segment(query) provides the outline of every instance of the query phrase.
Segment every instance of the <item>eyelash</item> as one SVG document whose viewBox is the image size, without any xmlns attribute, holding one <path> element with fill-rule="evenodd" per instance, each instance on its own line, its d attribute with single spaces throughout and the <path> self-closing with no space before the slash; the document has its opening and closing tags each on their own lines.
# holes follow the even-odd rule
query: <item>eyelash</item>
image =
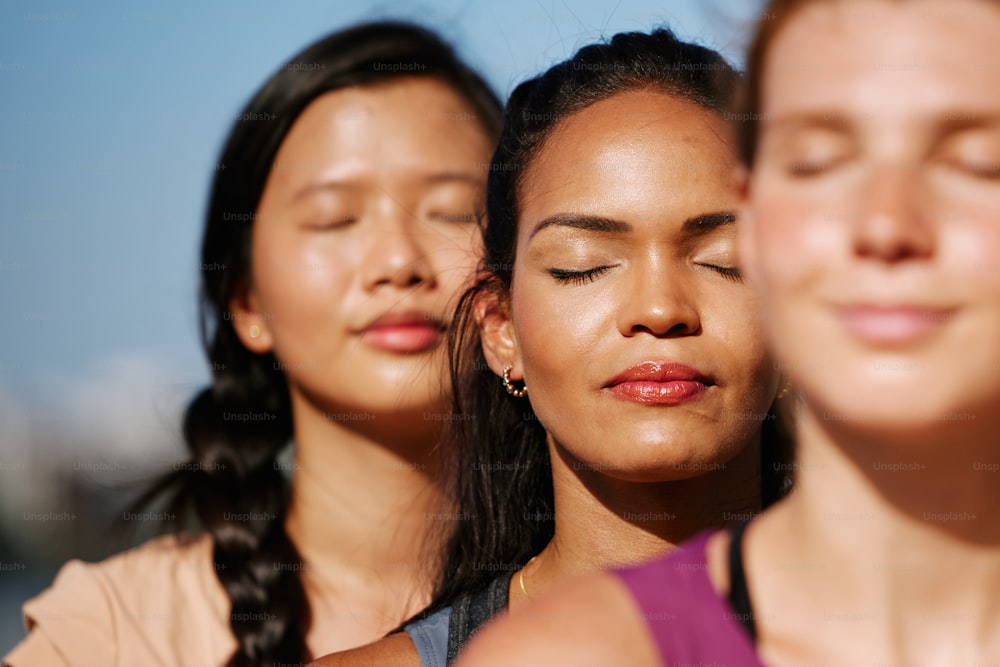
<svg viewBox="0 0 1000 667">
<path fill-rule="evenodd" d="M 482 215 L 475 213 L 452 214 L 441 212 L 433 212 L 427 215 L 430 220 L 458 224 L 464 224 L 477 223 L 482 219 Z"/>
<path fill-rule="evenodd" d="M 583 285 L 594 281 L 598 277 L 613 267 L 610 266 L 601 266 L 582 271 L 576 271 L 554 268 L 547 269 L 551 275 L 559 284 L 572 284 Z M 703 266 L 717 273 L 727 280 L 737 283 L 742 283 L 742 276 L 738 268 L 704 264 Z"/>
<path fill-rule="evenodd" d="M 315 231 L 330 231 L 345 227 L 352 223 L 356 222 L 358 218 L 350 217 L 339 219 L 327 222 L 308 225 L 309 228 Z"/>
<path fill-rule="evenodd" d="M 734 267 L 725 267 L 716 265 L 704 264 L 705 267 L 719 274 L 727 280 L 738 283 L 742 283 L 742 276 L 738 268 Z"/>
<path fill-rule="evenodd" d="M 606 265 L 581 271 L 577 271 L 554 268 L 547 269 L 551 275 L 559 284 L 574 284 L 583 285 L 592 282 L 601 275 L 613 267 Z"/>
<path fill-rule="evenodd" d="M 965 168 L 967 172 L 978 178 L 986 180 L 997 180 L 1000 176 L 1000 164 L 996 163 L 978 163 L 974 164 L 968 164 Z"/>
<path fill-rule="evenodd" d="M 832 167 L 835 162 L 828 160 L 826 161 L 796 161 L 789 164 L 787 168 L 787 173 L 794 178 L 809 178 L 818 175 Z"/>
</svg>

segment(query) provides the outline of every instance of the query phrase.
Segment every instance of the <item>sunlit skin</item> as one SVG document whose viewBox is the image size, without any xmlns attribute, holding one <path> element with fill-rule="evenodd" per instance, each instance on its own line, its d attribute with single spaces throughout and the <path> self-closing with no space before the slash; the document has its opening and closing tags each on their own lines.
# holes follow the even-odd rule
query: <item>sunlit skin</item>
<svg viewBox="0 0 1000 667">
<path fill-rule="evenodd" d="M 740 218 L 740 263 L 764 306 L 766 326 L 781 365 L 800 392 L 798 490 L 750 525 L 743 548 L 758 633 L 757 652 L 766 664 L 986 665 L 1000 661 L 1000 486 L 997 482 L 1000 397 L 1000 90 L 996 85 L 1000 64 L 1000 7 L 980 0 L 891 2 L 843 0 L 813 3 L 791 16 L 770 45 L 764 67 L 759 148 L 750 174 L 741 176 L 745 196 Z M 490 665 L 660 664 L 644 621 L 617 578 L 603 575 L 577 580 L 480 636 L 460 663 L 464 667 Z M 708 574 L 719 593 L 727 591 L 725 534 L 708 542 Z"/>
<path fill-rule="evenodd" d="M 772 316 L 766 323 L 781 360 L 820 415 L 846 436 L 856 421 L 883 443 L 894 442 L 906 450 L 958 436 L 963 413 L 980 415 L 963 429 L 971 436 L 995 426 L 983 412 L 1000 394 L 1000 308 L 1000 229 L 996 213 L 1000 195 L 1000 93 L 995 84 L 1000 59 L 991 48 L 981 54 L 973 48 L 994 40 L 996 12 L 988 3 L 962 2 L 952 8 L 923 2 L 895 17 L 889 34 L 864 27 L 866 16 L 878 20 L 887 10 L 880 4 L 810 10 L 776 42 L 764 91 L 766 119 L 752 181 L 754 218 L 765 222 L 753 226 L 752 246 L 759 249 L 755 275 Z M 821 29 L 851 41 L 851 59 L 823 60 L 837 48 L 826 39 L 805 49 Z M 812 51 L 800 67 L 781 68 L 790 53 Z"/>
<path fill-rule="evenodd" d="M 516 387 L 526 382 L 532 408 L 548 432 L 555 494 L 556 531 L 548 546 L 510 581 L 509 606 L 514 616 L 531 599 L 568 575 L 640 561 L 669 550 L 678 542 L 731 516 L 760 509 L 760 424 L 777 391 L 778 375 L 766 350 L 754 296 L 738 277 L 734 216 L 738 200 L 731 176 L 735 161 L 726 126 L 719 115 L 661 91 L 650 89 L 623 93 L 594 104 L 560 122 L 527 167 L 519 197 L 521 203 L 511 294 L 482 293 L 475 304 L 486 358 L 497 377 L 508 364 Z M 689 383 L 661 383 L 661 387 L 638 387 L 639 399 L 617 395 L 606 385 L 622 372 L 643 362 L 680 362 L 711 377 L 711 384 L 688 396 Z M 405 636 L 396 636 L 355 652 L 329 658 L 325 665 L 418 664 L 413 646 Z"/>
<path fill-rule="evenodd" d="M 292 401 L 296 450 L 292 502 L 286 528 L 308 565 L 303 574 L 313 620 L 306 640 L 314 656 L 376 640 L 428 601 L 426 552 L 441 526 L 426 517 L 441 510 L 442 497 L 437 456 L 433 453 L 448 406 L 444 336 L 460 291 L 470 282 L 480 252 L 477 222 L 484 210 L 485 168 L 493 147 L 471 108 L 450 87 L 430 79 L 402 78 L 394 84 L 338 90 L 319 97 L 298 118 L 279 149 L 254 220 L 251 280 L 232 302 L 233 325 L 245 346 L 257 353 L 273 352 L 286 376 Z"/>
<path fill-rule="evenodd" d="M 535 591 L 568 574 L 639 561 L 723 520 L 723 516 L 759 508 L 760 423 L 774 397 L 778 378 L 764 344 L 754 297 L 738 277 L 733 209 L 737 202 L 730 175 L 735 163 L 725 124 L 718 115 L 663 92 L 646 90 L 620 94 L 584 109 L 557 126 L 526 171 L 520 194 L 521 207 L 511 293 L 501 304 L 487 294 L 479 303 L 485 355 L 495 374 L 512 364 L 511 379 L 526 382 L 532 407 L 547 432 L 552 463 L 557 520 L 554 538 L 523 574 Z M 674 405 L 674 385 L 633 388 L 635 397 L 608 386 L 625 370 L 649 365 L 682 364 L 706 376 L 706 388 Z M 521 599 L 520 586 L 511 585 L 512 606 Z"/>
<path fill-rule="evenodd" d="M 512 363 L 511 377 L 528 383 L 531 406 L 546 429 L 556 458 L 585 463 L 620 481 L 663 481 L 695 477 L 735 456 L 759 436 L 759 416 L 766 412 L 774 395 L 776 375 L 765 350 L 755 299 L 740 281 L 736 265 L 735 193 L 728 178 L 735 163 L 723 121 L 712 113 L 665 94 L 644 91 L 619 95 L 578 113 L 557 128 L 525 174 L 510 302 L 512 332 L 487 351 L 495 372 Z M 664 407 L 622 398 L 606 386 L 623 370 L 648 361 L 681 363 L 711 377 L 714 385 L 694 400 Z"/>
<path fill-rule="evenodd" d="M 264 333 L 251 344 L 256 351 L 273 351 L 287 370 L 295 403 L 311 403 L 334 415 L 356 409 L 378 415 L 394 414 L 394 420 L 376 420 L 372 427 L 425 437 L 430 427 L 422 413 L 430 406 L 441 406 L 445 395 L 443 343 L 411 353 L 381 349 L 363 333 L 373 320 L 387 313 L 420 312 L 428 325 L 447 324 L 459 289 L 467 284 L 477 262 L 478 220 L 484 210 L 484 169 L 491 147 L 475 120 L 455 120 L 470 115 L 461 99 L 442 83 L 415 79 L 395 85 L 338 91 L 319 98 L 300 117 L 280 149 L 258 209 L 253 238 L 253 280 L 249 299 Z"/>
</svg>

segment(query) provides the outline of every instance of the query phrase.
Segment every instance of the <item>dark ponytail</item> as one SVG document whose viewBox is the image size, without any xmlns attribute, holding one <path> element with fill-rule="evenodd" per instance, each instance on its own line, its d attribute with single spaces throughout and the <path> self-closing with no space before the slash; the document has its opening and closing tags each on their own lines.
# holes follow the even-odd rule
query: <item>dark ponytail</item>
<svg viewBox="0 0 1000 667">
<path fill-rule="evenodd" d="M 490 137 L 496 136 L 500 125 L 500 103 L 485 82 L 458 59 L 450 47 L 429 31 L 403 22 L 369 23 L 330 35 L 305 49 L 278 70 L 241 111 L 225 145 L 211 191 L 201 252 L 200 318 L 202 339 L 212 371 L 212 384 L 193 399 L 184 416 L 183 434 L 192 457 L 158 482 L 139 502 L 140 506 L 166 498 L 166 506 L 182 526 L 197 525 L 213 537 L 215 571 L 232 603 L 230 626 L 239 646 L 229 662 L 230 666 L 301 662 L 308 658 L 304 638 L 310 622 L 305 592 L 298 575 L 301 558 L 284 528 L 290 488 L 277 457 L 292 439 L 292 419 L 287 381 L 276 358 L 270 354 L 257 355 L 247 350 L 237 337 L 228 303 L 249 283 L 251 238 L 255 213 L 277 151 L 299 114 L 320 95 L 346 87 L 373 85 L 415 76 L 443 81 L 467 102 Z"/>
<path fill-rule="evenodd" d="M 559 121 L 594 103 L 633 89 L 657 88 L 721 114 L 729 109 L 741 77 L 716 51 L 678 40 L 670 30 L 661 29 L 649 33 L 618 33 L 607 43 L 584 47 L 570 59 L 517 86 L 505 107 L 503 130 L 490 166 L 487 197 L 488 221 L 484 233 L 485 255 L 479 281 L 462 296 L 449 337 L 454 419 L 445 451 L 456 474 L 457 521 L 445 555 L 443 575 L 430 606 L 419 616 L 426 616 L 450 604 L 457 596 L 483 588 L 501 572 L 520 569 L 530 557 L 541 551 L 555 533 L 552 473 L 545 432 L 527 400 L 510 397 L 486 364 L 472 310 L 476 295 L 493 291 L 505 299 L 509 294 L 515 255 L 521 178 L 531 160 Z M 771 414 L 763 426 L 762 497 L 767 504 L 784 494 L 790 483 L 785 466 L 776 464 L 789 459 L 791 446 Z"/>
</svg>

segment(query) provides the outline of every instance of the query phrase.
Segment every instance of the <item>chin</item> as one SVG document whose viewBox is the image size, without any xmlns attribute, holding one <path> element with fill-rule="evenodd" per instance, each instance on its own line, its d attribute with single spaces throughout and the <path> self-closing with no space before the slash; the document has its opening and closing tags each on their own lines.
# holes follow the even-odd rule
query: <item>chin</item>
<svg viewBox="0 0 1000 667">
<path fill-rule="evenodd" d="M 392 419 L 412 421 L 416 419 L 427 421 L 447 421 L 451 412 L 451 406 L 446 395 L 412 391 L 394 395 L 384 394 L 379 397 L 372 397 L 366 404 L 365 409 L 378 415 L 383 419 Z"/>
<path fill-rule="evenodd" d="M 710 473 L 725 470 L 730 459 L 722 449 L 694 451 L 690 448 L 679 446 L 674 439 L 649 440 L 641 441 L 631 439 L 627 452 L 619 451 L 606 460 L 579 460 L 573 464 L 574 468 L 593 471 L 621 481 L 637 483 L 657 483 L 677 481 L 694 478 Z"/>
<path fill-rule="evenodd" d="M 371 369 L 366 373 L 363 381 L 368 387 L 366 391 L 368 395 L 382 397 L 380 402 L 390 403 L 394 401 L 406 404 L 431 403 L 440 398 L 448 396 L 448 386 L 445 377 L 435 365 L 429 364 L 427 360 L 418 363 L 382 365 Z"/>
<path fill-rule="evenodd" d="M 895 442 L 914 447 L 921 442 L 931 442 L 949 437 L 947 433 L 980 423 L 989 416 L 980 408 L 973 407 L 968 401 L 949 400 L 948 392 L 923 391 L 914 393 L 912 386 L 906 390 L 870 389 L 856 393 L 845 400 L 822 401 L 822 405 L 814 404 L 812 410 L 817 420 L 837 430 L 845 429 L 856 432 L 860 437 L 889 445 Z"/>
<path fill-rule="evenodd" d="M 651 484 L 677 482 L 700 477 L 710 473 L 725 470 L 726 464 L 719 461 L 663 461 L 652 464 L 646 461 L 642 465 L 630 466 L 619 466 L 606 472 L 607 476 L 625 482 Z M 599 464 L 594 467 L 599 470 Z"/>
</svg>

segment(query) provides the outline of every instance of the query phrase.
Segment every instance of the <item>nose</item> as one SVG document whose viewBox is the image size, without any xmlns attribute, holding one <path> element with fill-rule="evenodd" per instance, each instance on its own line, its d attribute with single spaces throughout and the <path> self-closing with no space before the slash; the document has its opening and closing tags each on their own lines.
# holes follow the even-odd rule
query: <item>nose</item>
<svg viewBox="0 0 1000 667">
<path fill-rule="evenodd" d="M 918 180 L 919 173 L 915 168 L 903 166 L 882 166 L 875 171 L 868 185 L 863 201 L 864 207 L 854 226 L 852 244 L 855 255 L 859 257 L 892 264 L 930 256 L 934 249 L 934 234 L 921 207 L 921 197 Z"/>
<path fill-rule="evenodd" d="M 644 333 L 666 338 L 692 335 L 699 332 L 701 327 L 698 309 L 683 276 L 684 266 L 673 266 L 664 258 L 653 258 L 634 268 L 632 280 L 626 282 L 628 291 L 619 298 L 619 310 L 618 327 L 623 336 L 631 337 Z"/>
<path fill-rule="evenodd" d="M 365 256 L 362 263 L 362 277 L 365 288 L 371 291 L 384 286 L 392 286 L 398 288 L 413 288 L 423 285 L 432 287 L 435 283 L 434 271 L 427 253 L 426 234 L 431 233 L 424 229 L 415 215 L 398 203 L 391 201 L 382 205 L 371 227 L 371 237 L 365 247 Z"/>
</svg>

